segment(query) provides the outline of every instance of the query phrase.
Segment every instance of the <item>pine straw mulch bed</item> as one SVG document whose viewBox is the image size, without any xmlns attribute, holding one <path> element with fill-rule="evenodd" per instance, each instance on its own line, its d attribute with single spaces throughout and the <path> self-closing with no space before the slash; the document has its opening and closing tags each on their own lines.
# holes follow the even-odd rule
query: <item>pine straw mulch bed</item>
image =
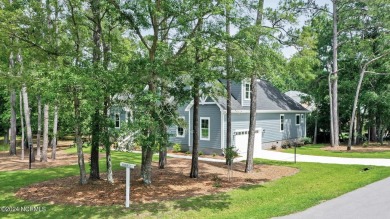
<svg viewBox="0 0 390 219">
<path fill-rule="evenodd" d="M 169 158 L 167 167 L 162 170 L 157 168 L 157 163 L 153 163 L 152 185 L 148 186 L 144 186 L 140 177 L 140 170 L 138 165 L 131 173 L 131 203 L 148 203 L 179 199 L 223 192 L 243 186 L 260 184 L 295 174 L 300 171 L 295 168 L 282 166 L 260 165 L 254 165 L 254 169 L 253 173 L 244 173 L 245 163 L 234 163 L 232 177 L 229 182 L 227 178 L 227 169 L 224 163 L 220 163 L 199 161 L 199 178 L 195 179 L 188 178 L 191 166 L 191 160 L 174 158 Z M 79 176 L 56 179 L 35 184 L 19 189 L 16 194 L 17 197 L 35 202 L 42 203 L 80 205 L 94 206 L 117 205 L 123 205 L 125 198 L 125 170 L 113 172 L 115 183 L 112 185 L 105 180 L 90 181 L 87 185 L 82 186 L 78 184 L 79 180 Z M 102 179 L 106 177 L 105 174 L 101 174 Z"/>
<path fill-rule="evenodd" d="M 331 151 L 348 152 L 377 152 L 390 151 L 390 146 L 386 145 L 381 145 L 383 146 L 378 145 L 372 146 L 368 146 L 364 147 L 364 146 L 359 145 L 357 146 L 352 146 L 350 151 L 347 151 L 347 146 L 342 146 L 332 147 L 330 146 L 322 147 L 321 150 Z"/>
</svg>

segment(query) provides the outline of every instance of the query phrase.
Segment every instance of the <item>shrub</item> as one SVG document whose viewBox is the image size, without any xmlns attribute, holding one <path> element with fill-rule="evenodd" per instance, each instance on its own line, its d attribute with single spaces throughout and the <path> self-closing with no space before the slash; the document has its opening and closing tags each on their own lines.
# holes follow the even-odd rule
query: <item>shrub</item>
<svg viewBox="0 0 390 219">
<path fill-rule="evenodd" d="M 200 151 L 198 153 L 199 156 L 203 155 L 203 153 L 204 152 Z"/>
<path fill-rule="evenodd" d="M 218 188 L 222 186 L 221 183 L 222 180 L 220 179 L 218 175 L 213 175 L 212 181 L 214 181 L 213 186 L 214 187 Z"/>
<path fill-rule="evenodd" d="M 272 150 L 276 150 L 277 148 L 277 146 L 276 145 L 272 145 L 271 148 Z"/>
<path fill-rule="evenodd" d="M 173 145 L 173 152 L 180 152 L 181 150 L 181 145 L 177 143 Z"/>
<path fill-rule="evenodd" d="M 283 149 L 291 148 L 291 144 L 290 141 L 284 141 L 281 146 L 282 150 Z"/>
<path fill-rule="evenodd" d="M 234 158 L 238 157 L 238 150 L 233 146 L 229 147 L 228 147 L 224 149 L 224 153 L 226 158 L 231 161 L 233 161 Z M 232 162 L 229 162 L 231 163 L 227 165 L 231 165 Z"/>
<path fill-rule="evenodd" d="M 186 151 L 185 154 L 190 154 L 191 152 L 190 151 Z"/>
<path fill-rule="evenodd" d="M 364 149 L 365 148 L 369 146 L 368 140 L 367 142 L 366 140 L 363 144 Z"/>
<path fill-rule="evenodd" d="M 217 157 L 215 156 L 218 154 L 214 153 L 212 155 L 213 157 Z"/>
<path fill-rule="evenodd" d="M 308 137 L 305 137 L 300 140 L 303 141 L 304 144 L 311 144 L 312 143 L 312 139 Z"/>
</svg>

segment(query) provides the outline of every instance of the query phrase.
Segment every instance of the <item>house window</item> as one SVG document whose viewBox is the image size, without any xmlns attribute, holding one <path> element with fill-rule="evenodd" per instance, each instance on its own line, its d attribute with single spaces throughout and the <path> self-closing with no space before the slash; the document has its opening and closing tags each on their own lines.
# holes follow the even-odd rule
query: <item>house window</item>
<svg viewBox="0 0 390 219">
<path fill-rule="evenodd" d="M 304 119 L 304 114 L 301 114 L 301 123 L 303 123 Z"/>
<path fill-rule="evenodd" d="M 115 115 L 115 128 L 120 128 L 120 115 L 121 114 L 117 113 Z"/>
<path fill-rule="evenodd" d="M 185 135 L 185 128 L 184 128 L 181 126 L 185 123 L 185 119 L 184 117 L 180 117 L 179 120 L 179 124 L 176 131 L 176 136 L 179 137 L 184 137 Z"/>
<path fill-rule="evenodd" d="M 200 120 L 200 140 L 210 140 L 210 118 L 208 117 L 201 117 Z"/>
<path fill-rule="evenodd" d="M 280 114 L 280 131 L 284 131 L 284 114 Z"/>
<path fill-rule="evenodd" d="M 301 115 L 300 114 L 296 114 L 296 123 L 294 124 L 299 125 L 300 125 L 301 121 Z"/>
<path fill-rule="evenodd" d="M 250 87 L 250 83 L 246 82 L 245 81 L 244 87 L 245 85 L 245 91 L 244 95 L 246 96 L 244 96 L 245 98 L 243 99 L 248 100 L 250 99 L 250 91 L 251 93 Z"/>
</svg>

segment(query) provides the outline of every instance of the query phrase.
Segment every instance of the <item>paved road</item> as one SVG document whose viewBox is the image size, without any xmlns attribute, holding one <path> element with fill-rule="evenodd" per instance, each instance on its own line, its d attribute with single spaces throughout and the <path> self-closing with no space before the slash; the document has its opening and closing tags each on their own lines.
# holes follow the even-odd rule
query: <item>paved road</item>
<svg viewBox="0 0 390 219">
<path fill-rule="evenodd" d="M 320 156 L 304 155 L 300 155 L 298 153 L 296 158 L 297 162 L 310 162 L 321 163 L 344 164 L 356 164 L 363 165 L 384 166 L 390 166 L 390 159 L 363 158 L 353 158 L 331 157 Z M 258 152 L 260 153 L 254 155 L 254 157 L 259 158 L 274 160 L 283 161 L 287 161 L 294 162 L 294 154 L 266 150 L 262 150 Z M 390 208 L 390 202 L 389 205 Z"/>
<path fill-rule="evenodd" d="M 376 182 L 343 195 L 334 199 L 330 200 L 301 212 L 282 217 L 278 217 L 278 219 L 386 219 L 390 218 L 390 178 L 386 178 L 386 179 Z"/>
</svg>

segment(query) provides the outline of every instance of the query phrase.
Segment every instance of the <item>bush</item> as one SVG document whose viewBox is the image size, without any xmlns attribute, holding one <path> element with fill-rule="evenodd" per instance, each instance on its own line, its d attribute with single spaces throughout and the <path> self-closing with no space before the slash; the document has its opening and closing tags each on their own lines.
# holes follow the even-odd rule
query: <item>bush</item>
<svg viewBox="0 0 390 219">
<path fill-rule="evenodd" d="M 308 137 L 305 137 L 300 140 L 303 141 L 304 144 L 311 144 L 312 143 L 312 139 Z"/>
<path fill-rule="evenodd" d="M 281 146 L 282 149 L 292 148 L 290 147 L 292 146 L 290 141 L 284 141 Z"/>
<path fill-rule="evenodd" d="M 191 154 L 191 152 L 190 151 L 186 151 L 185 154 Z"/>
<path fill-rule="evenodd" d="M 177 143 L 173 145 L 173 152 L 180 152 L 181 150 L 181 145 Z"/>
<path fill-rule="evenodd" d="M 204 152 L 200 151 L 198 153 L 199 156 L 203 155 L 203 153 Z"/>
<path fill-rule="evenodd" d="M 272 150 L 276 150 L 277 148 L 277 146 L 276 145 L 272 145 L 271 148 Z"/>
</svg>

